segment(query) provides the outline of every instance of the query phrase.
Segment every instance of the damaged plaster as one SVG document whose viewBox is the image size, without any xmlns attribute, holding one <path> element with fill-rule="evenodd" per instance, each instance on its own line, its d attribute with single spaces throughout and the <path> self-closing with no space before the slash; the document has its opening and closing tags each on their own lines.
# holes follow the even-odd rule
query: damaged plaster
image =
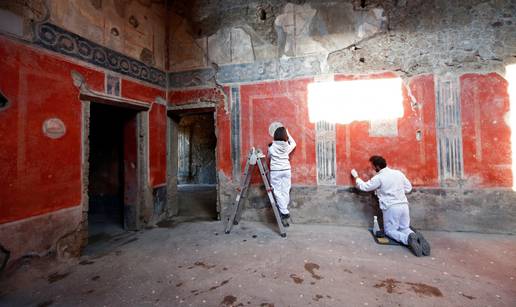
<svg viewBox="0 0 516 307">
<path fill-rule="evenodd" d="M 221 1 L 216 4 L 206 0 L 200 1 L 186 11 L 176 4 L 172 9 L 182 19 L 183 29 L 177 30 L 170 40 L 172 44 L 182 44 L 188 40 L 195 43 L 198 49 L 183 51 L 176 49 L 171 52 L 171 70 L 198 69 L 208 67 L 212 62 L 221 65 L 269 61 L 285 57 L 317 57 L 322 72 L 359 74 L 383 71 L 395 71 L 405 76 L 444 71 L 503 71 L 504 65 L 515 62 L 516 46 L 516 26 L 515 5 L 509 1 L 446 1 L 442 0 L 424 1 L 368 1 L 363 5 L 357 1 Z M 191 60 L 186 68 L 179 61 L 185 52 L 190 53 Z M 265 11 L 266 21 L 256 17 L 261 10 Z M 236 48 L 231 33 L 241 41 Z"/>
</svg>

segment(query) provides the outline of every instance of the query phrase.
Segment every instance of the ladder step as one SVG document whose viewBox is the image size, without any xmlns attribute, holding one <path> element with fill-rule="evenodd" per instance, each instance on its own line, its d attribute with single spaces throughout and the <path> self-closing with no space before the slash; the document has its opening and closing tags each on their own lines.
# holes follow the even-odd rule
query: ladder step
<svg viewBox="0 0 516 307">
<path fill-rule="evenodd" d="M 226 226 L 225 233 L 229 234 L 233 225 L 238 225 L 244 200 L 247 196 L 253 171 L 254 165 L 258 165 L 261 177 L 270 203 L 276 219 L 281 237 L 286 237 L 286 232 L 284 228 L 289 226 L 287 221 L 283 221 L 278 208 L 277 208 L 273 189 L 270 184 L 268 176 L 267 176 L 270 172 L 268 168 L 267 163 L 263 160 L 267 157 L 259 150 L 257 150 L 253 147 L 250 151 L 248 156 L 243 178 L 241 185 L 236 189 L 238 192 L 235 202 L 232 214 L 231 215 Z"/>
</svg>

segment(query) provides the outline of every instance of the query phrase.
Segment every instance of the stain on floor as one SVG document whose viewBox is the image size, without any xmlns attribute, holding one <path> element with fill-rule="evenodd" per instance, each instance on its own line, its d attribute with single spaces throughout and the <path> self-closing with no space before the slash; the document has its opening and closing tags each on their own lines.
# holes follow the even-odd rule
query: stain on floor
<svg viewBox="0 0 516 307">
<path fill-rule="evenodd" d="M 70 273 L 71 272 L 68 272 L 60 274 L 60 273 L 57 272 L 50 275 L 49 275 L 47 279 L 48 283 L 53 283 L 61 280 L 67 277 Z"/>
<path fill-rule="evenodd" d="M 317 274 L 315 274 L 314 270 L 319 270 L 320 268 L 319 264 L 308 262 L 304 265 L 305 270 L 309 272 L 312 276 L 312 278 L 319 280 L 321 280 L 323 277 Z"/>
<path fill-rule="evenodd" d="M 291 274 L 290 276 L 295 283 L 298 284 L 302 284 L 304 280 L 304 279 L 300 277 L 295 274 Z"/>
<path fill-rule="evenodd" d="M 194 265 L 197 266 L 207 269 L 210 269 L 216 267 L 216 265 L 208 265 L 203 262 L 198 262 L 200 261 L 196 262 L 195 261 Z"/>
<path fill-rule="evenodd" d="M 477 299 L 473 296 L 467 295 L 463 293 L 461 293 L 462 296 L 471 300 Z"/>
<path fill-rule="evenodd" d="M 48 300 L 43 302 L 42 302 L 38 304 L 37 303 L 37 307 L 47 307 L 53 304 L 55 302 L 52 300 Z"/>
<path fill-rule="evenodd" d="M 417 294 L 418 296 L 443 297 L 443 295 L 439 288 L 422 283 L 405 282 L 401 282 L 395 279 L 389 278 L 381 281 L 373 286 L 376 288 L 385 288 L 388 294 L 393 294 L 391 293 L 400 294 L 404 293 L 400 289 L 402 285 L 408 286 L 406 290 L 411 291 Z"/>
<path fill-rule="evenodd" d="M 229 279 L 227 280 L 225 280 L 220 283 L 220 285 L 214 286 L 210 288 L 209 287 L 209 291 L 212 291 L 225 285 L 231 280 Z"/>
<path fill-rule="evenodd" d="M 393 293 L 401 294 L 403 292 L 397 292 L 397 287 L 401 282 L 394 279 L 385 279 L 379 283 L 374 285 L 375 288 L 385 288 L 387 292 L 388 293 L 392 294 Z"/>
<path fill-rule="evenodd" d="M 237 298 L 235 296 L 231 295 L 226 295 L 221 303 L 221 305 L 228 306 L 232 306 L 237 300 Z"/>
<path fill-rule="evenodd" d="M 421 283 L 411 283 L 407 282 L 406 284 L 411 286 L 411 288 L 416 294 L 420 294 L 424 296 L 429 296 L 442 297 L 443 295 L 441 291 L 436 287 Z"/>
</svg>

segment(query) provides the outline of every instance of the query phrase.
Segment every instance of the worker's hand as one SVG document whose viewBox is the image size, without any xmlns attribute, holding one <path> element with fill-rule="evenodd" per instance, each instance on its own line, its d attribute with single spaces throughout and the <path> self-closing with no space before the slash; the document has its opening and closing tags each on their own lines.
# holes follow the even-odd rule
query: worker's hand
<svg viewBox="0 0 516 307">
<path fill-rule="evenodd" d="M 358 176 L 358 172 L 354 169 L 351 170 L 351 175 L 355 178 L 359 177 Z"/>
</svg>

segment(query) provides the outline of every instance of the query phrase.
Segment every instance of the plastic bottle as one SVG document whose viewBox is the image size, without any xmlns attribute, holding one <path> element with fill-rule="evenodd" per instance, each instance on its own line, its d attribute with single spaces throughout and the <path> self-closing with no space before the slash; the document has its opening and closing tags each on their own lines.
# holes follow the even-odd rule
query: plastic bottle
<svg viewBox="0 0 516 307">
<path fill-rule="evenodd" d="M 380 228 L 378 223 L 377 216 L 374 216 L 373 223 L 373 235 L 374 233 L 375 237 L 380 230 Z"/>
</svg>

